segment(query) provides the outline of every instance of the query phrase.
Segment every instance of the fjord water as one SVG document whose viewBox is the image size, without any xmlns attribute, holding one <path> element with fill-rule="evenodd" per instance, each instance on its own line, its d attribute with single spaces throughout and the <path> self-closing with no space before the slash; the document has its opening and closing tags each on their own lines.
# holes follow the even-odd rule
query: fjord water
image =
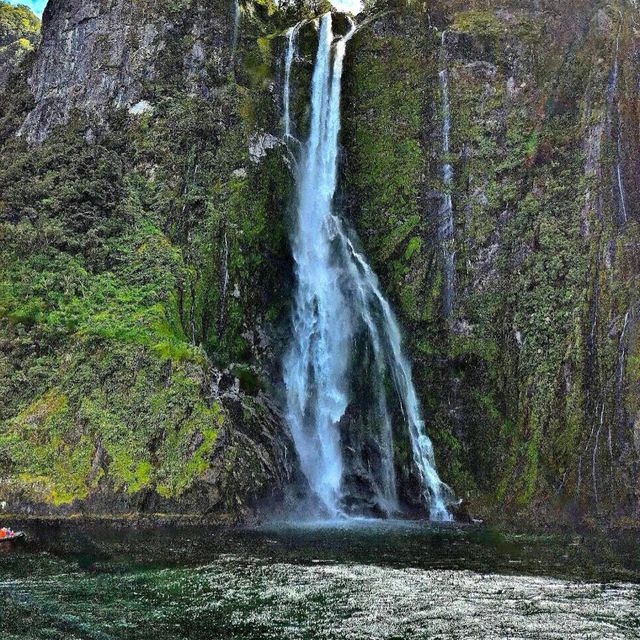
<svg viewBox="0 0 640 640">
<path fill-rule="evenodd" d="M 0 553 L 0 636 L 5 640 L 77 639 L 106 640 L 273 640 L 465 639 L 510 638 L 545 639 L 586 638 L 614 640 L 640 637 L 640 590 L 637 545 L 618 555 L 600 541 L 577 538 L 517 536 L 477 528 L 427 527 L 419 523 L 384 521 L 361 523 L 346 521 L 342 525 L 272 526 L 255 529 L 220 530 L 201 525 L 132 527 L 115 523 L 14 523 L 27 531 L 30 540 L 25 548 Z"/>
<path fill-rule="evenodd" d="M 331 13 L 320 18 L 318 46 L 311 83 L 311 115 L 308 138 L 304 146 L 294 143 L 289 98 L 291 70 L 295 54 L 297 27 L 289 31 L 285 56 L 284 111 L 284 136 L 297 160 L 296 178 L 295 229 L 292 239 L 296 278 L 291 342 L 283 365 L 287 405 L 287 416 L 302 469 L 326 516 L 333 518 L 370 511 L 391 515 L 399 510 L 394 461 L 392 401 L 399 405 L 412 450 L 414 464 L 422 485 L 424 501 L 433 520 L 450 520 L 447 502 L 450 493 L 437 474 L 432 444 L 426 433 L 408 359 L 403 353 L 400 329 L 392 309 L 353 234 L 333 206 L 337 188 L 340 120 L 341 80 L 346 47 L 356 28 L 352 22 L 346 35 L 334 37 Z M 353 384 L 356 377 L 369 379 L 365 407 L 366 441 L 357 434 L 347 413 L 354 403 Z M 344 478 L 351 473 L 357 474 L 360 484 L 367 478 L 367 498 L 350 494 Z M 349 461 L 345 461 L 344 429 L 350 432 Z M 367 366 L 358 361 L 354 345 L 361 345 L 359 351 Z"/>
</svg>

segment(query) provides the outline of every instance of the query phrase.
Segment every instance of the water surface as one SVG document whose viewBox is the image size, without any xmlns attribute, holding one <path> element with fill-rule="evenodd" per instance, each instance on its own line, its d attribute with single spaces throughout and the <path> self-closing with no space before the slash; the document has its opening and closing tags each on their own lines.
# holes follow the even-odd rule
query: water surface
<svg viewBox="0 0 640 640">
<path fill-rule="evenodd" d="M 601 542 L 577 538 L 516 536 L 479 528 L 429 527 L 420 523 L 362 523 L 346 526 L 338 524 L 274 525 L 257 529 L 225 530 L 197 526 L 148 528 L 99 523 L 89 524 L 39 523 L 30 527 L 31 542 L 24 547 L 0 553 L 0 629 L 2 639 L 80 638 L 103 639 L 225 639 L 506 638 L 640 638 L 640 574 L 634 549 L 615 551 Z"/>
</svg>

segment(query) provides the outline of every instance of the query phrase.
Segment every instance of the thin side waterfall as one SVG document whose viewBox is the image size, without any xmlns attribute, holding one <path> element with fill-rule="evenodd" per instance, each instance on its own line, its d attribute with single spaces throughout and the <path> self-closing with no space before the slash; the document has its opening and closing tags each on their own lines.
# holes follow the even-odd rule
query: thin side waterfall
<svg viewBox="0 0 640 640">
<path fill-rule="evenodd" d="M 357 252 L 348 237 L 342 235 L 358 271 L 358 288 L 366 291 L 369 305 L 373 307 L 377 306 L 382 317 L 381 322 L 386 344 L 386 365 L 390 369 L 397 393 L 400 398 L 404 417 L 411 441 L 413 458 L 420 477 L 425 503 L 429 505 L 431 519 L 438 521 L 448 521 L 452 519 L 446 506 L 451 498 L 451 491 L 439 478 L 436 469 L 433 447 L 430 439 L 427 435 L 412 377 L 411 366 L 402 349 L 402 337 L 394 312 L 380 289 L 378 280 L 362 254 Z"/>
<path fill-rule="evenodd" d="M 630 324 L 633 320 L 633 307 L 626 312 L 622 329 L 619 340 L 618 348 L 617 369 L 615 383 L 615 399 L 617 411 L 620 412 L 624 406 L 623 393 L 625 381 L 625 370 L 627 362 L 627 341 L 629 328 Z M 609 431 L 609 449 L 612 454 L 611 430 Z"/>
<path fill-rule="evenodd" d="M 444 314 L 447 319 L 451 316 L 455 302 L 455 259 L 456 253 L 453 248 L 454 228 L 453 207 L 452 200 L 453 168 L 449 162 L 450 144 L 451 116 L 449 93 L 449 76 L 445 65 L 439 74 L 442 99 L 442 123 L 443 183 L 444 189 L 440 214 L 440 226 L 439 233 L 443 253 L 444 271 L 444 291 L 443 300 Z M 446 31 L 442 31 L 441 44 L 442 57 L 446 64 Z"/>
<path fill-rule="evenodd" d="M 619 201 L 619 211 L 622 223 L 625 224 L 628 220 L 623 172 L 622 171 L 622 132 L 619 112 L 618 111 L 616 138 L 616 165 L 614 170 L 615 180 L 617 188 Z M 620 34 L 617 35 L 614 59 L 607 91 L 607 95 L 609 126 L 613 131 L 613 112 L 614 106 L 618 108 L 617 101 L 618 95 Z"/>
<path fill-rule="evenodd" d="M 222 271 L 221 284 L 220 307 L 218 323 L 220 332 L 223 328 L 225 319 L 225 310 L 227 302 L 227 297 L 230 278 L 229 273 L 229 246 L 227 232 L 226 227 L 223 234 L 223 242 Z"/>
<path fill-rule="evenodd" d="M 395 316 L 362 252 L 357 249 L 357 239 L 334 209 L 333 201 L 337 186 L 338 148 L 342 68 L 347 44 L 355 30 L 353 23 L 347 35 L 333 39 L 331 14 L 325 14 L 320 21 L 319 43 L 311 84 L 311 115 L 309 137 L 300 149 L 296 177 L 296 218 L 292 246 L 297 281 L 293 305 L 291 342 L 283 363 L 288 420 L 303 471 L 325 514 L 334 519 L 366 511 L 391 515 L 399 511 L 394 460 L 394 422 L 390 406 L 400 406 L 412 448 L 414 462 L 422 483 L 424 499 L 433 520 L 451 520 L 447 505 L 451 494 L 436 472 L 432 445 L 425 431 L 408 361 L 402 352 L 401 335 Z M 290 73 L 295 54 L 296 32 L 289 31 L 285 59 L 285 93 L 289 90 Z M 363 376 L 368 400 L 355 408 L 354 378 Z M 285 95 L 284 134 L 291 140 L 292 125 L 288 105 L 289 97 Z M 365 413 L 366 435 L 355 429 L 352 417 L 358 411 Z M 368 487 L 358 494 L 348 479 L 355 476 Z M 363 369 L 361 359 L 368 364 Z"/>
<path fill-rule="evenodd" d="M 241 8 L 239 0 L 234 0 L 234 20 L 232 38 L 232 44 L 231 61 L 233 62 L 235 59 L 238 41 L 241 16 Z"/>
<path fill-rule="evenodd" d="M 297 37 L 299 29 L 305 23 L 301 22 L 287 30 L 287 47 L 285 53 L 285 70 L 284 77 L 283 100 L 284 139 L 288 142 L 292 135 L 291 126 L 292 122 L 290 112 L 290 87 L 291 71 L 297 50 Z"/>
</svg>

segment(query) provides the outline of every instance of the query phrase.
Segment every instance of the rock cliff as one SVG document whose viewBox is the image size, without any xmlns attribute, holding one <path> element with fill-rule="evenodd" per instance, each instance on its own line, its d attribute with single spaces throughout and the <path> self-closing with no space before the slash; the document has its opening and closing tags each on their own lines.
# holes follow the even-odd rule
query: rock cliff
<svg viewBox="0 0 640 640">
<path fill-rule="evenodd" d="M 139 510 L 214 513 L 221 518 L 247 518 L 261 501 L 281 499 L 297 470 L 283 418 L 280 361 L 287 340 L 293 269 L 289 246 L 291 160 L 281 139 L 282 64 L 285 28 L 324 9 L 313 4 L 180 0 L 148 2 L 49 0 L 38 50 L 11 75 L 2 94 L 0 184 L 0 369 L 0 498 L 11 508 L 54 512 Z M 340 200 L 400 317 L 440 471 L 474 513 L 542 525 L 568 521 L 639 522 L 640 344 L 637 338 L 640 204 L 639 10 L 634 2 L 582 0 L 558 4 L 542 0 L 382 2 L 367 7 L 348 49 L 344 79 Z M 292 79 L 292 110 L 301 136 L 308 120 L 308 86 L 317 39 L 310 22 L 302 31 Z M 396 467 L 407 503 L 416 492 L 406 439 L 397 438 Z"/>
<path fill-rule="evenodd" d="M 258 140 L 272 140 L 279 114 L 268 85 L 269 50 L 255 50 L 256 37 L 268 43 L 270 6 L 248 5 L 236 42 L 234 6 L 223 3 L 78 3 L 54 0 L 46 8 L 41 46 L 8 85 L 4 94 L 1 217 L 2 239 L 0 322 L 2 326 L 2 433 L 0 437 L 0 494 L 6 509 L 45 513 L 159 511 L 214 514 L 221 519 L 247 518 L 258 501 L 281 497 L 295 470 L 295 457 L 274 396 L 270 373 L 276 365 L 268 329 L 284 310 L 283 275 L 289 254 L 281 214 L 286 207 L 290 177 L 281 153 L 271 142 L 256 146 Z"/>
<path fill-rule="evenodd" d="M 233 35 L 234 7 L 219 2 L 215 8 L 209 3 L 129 2 L 122 0 L 75 2 L 64 0 L 51 0 L 45 10 L 41 45 L 29 77 L 29 85 L 35 100 L 35 107 L 28 115 L 19 132 L 31 141 L 41 142 L 55 126 L 66 123 L 75 110 L 100 123 L 110 109 L 127 108 L 138 111 L 147 107 L 142 98 L 149 86 L 164 73 L 170 73 L 186 82 L 203 73 L 206 60 L 209 73 L 220 79 L 229 68 Z M 176 45 L 184 45 L 184 55 L 180 58 L 173 55 Z"/>
<path fill-rule="evenodd" d="M 435 3 L 427 10 L 395 10 L 360 32 L 353 41 L 346 113 L 346 199 L 366 246 L 403 314 L 435 444 L 452 484 L 478 506 L 543 523 L 587 516 L 622 520 L 638 518 L 639 400 L 637 313 L 639 183 L 637 179 L 638 135 L 638 8 L 632 3 L 576 2 L 561 6 L 535 2 L 469 3 Z M 447 191 L 453 202 L 453 228 L 444 234 Z M 443 151 L 444 102 L 447 97 L 449 153 Z M 449 189 L 443 178 L 445 165 L 450 163 L 454 181 Z M 454 296 L 450 313 L 444 301 Z"/>
</svg>

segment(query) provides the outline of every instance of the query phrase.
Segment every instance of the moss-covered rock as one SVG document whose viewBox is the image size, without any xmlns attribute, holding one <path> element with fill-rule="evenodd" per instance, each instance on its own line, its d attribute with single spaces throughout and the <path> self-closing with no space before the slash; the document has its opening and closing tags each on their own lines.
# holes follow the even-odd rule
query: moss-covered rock
<svg viewBox="0 0 640 640">
<path fill-rule="evenodd" d="M 278 496 L 297 469 L 278 404 L 294 272 L 288 244 L 293 161 L 280 139 L 284 33 L 303 18 L 291 83 L 291 110 L 297 136 L 303 140 L 308 126 L 309 84 L 318 37 L 312 17 L 325 8 L 317 3 L 239 2 L 199 1 L 138 3 L 130 15 L 121 1 L 50 0 L 41 45 L 6 79 L 0 116 L 0 499 L 13 508 L 45 511 L 194 511 L 235 518 L 247 515 L 260 500 Z M 340 203 L 400 317 L 440 472 L 476 513 L 540 523 L 572 517 L 638 517 L 640 410 L 637 280 L 640 266 L 637 242 L 640 200 L 637 8 L 626 2 L 521 0 L 481 3 L 450 0 L 424 4 L 393 0 L 368 7 L 349 46 L 344 75 Z M 409 446 L 399 415 L 396 421 L 396 466 L 402 491 L 409 500 L 417 494 Z M 445 163 L 452 164 L 453 233 L 441 234 Z M 443 96 L 439 73 L 447 70 L 451 120 L 449 155 L 443 153 Z M 11 26 L 13 46 L 38 42 L 30 15 L 24 33 Z M 454 280 L 456 301 L 449 313 L 444 295 Z"/>
<path fill-rule="evenodd" d="M 343 113 L 344 122 L 346 208 L 400 313 L 442 475 L 478 510 L 500 511 L 500 516 L 541 521 L 588 514 L 608 517 L 636 510 L 638 449 L 633 443 L 636 387 L 628 376 L 628 350 L 634 343 L 633 312 L 637 299 L 630 289 L 638 254 L 629 245 L 637 220 L 621 220 L 620 181 L 626 201 L 637 203 L 628 148 L 635 143 L 624 123 L 626 77 L 638 71 L 628 52 L 638 49 L 627 33 L 636 8 L 613 4 L 598 11 L 586 2 L 562 10 L 551 21 L 539 6 L 524 1 L 502 6 L 435 3 L 427 8 L 410 3 L 396 6 L 361 30 L 351 44 Z M 451 317 L 444 316 L 444 268 L 440 229 L 443 163 L 453 164 L 454 240 L 447 250 L 455 252 L 456 303 Z M 442 155 L 442 95 L 437 72 L 447 70 L 452 121 L 450 157 Z"/>
</svg>

